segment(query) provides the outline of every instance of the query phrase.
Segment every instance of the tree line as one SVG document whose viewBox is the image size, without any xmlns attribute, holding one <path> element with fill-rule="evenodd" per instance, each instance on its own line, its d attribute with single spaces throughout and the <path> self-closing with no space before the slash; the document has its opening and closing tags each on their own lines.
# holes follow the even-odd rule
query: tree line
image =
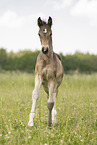
<svg viewBox="0 0 97 145">
<path fill-rule="evenodd" d="M 35 68 L 35 65 L 37 57 L 40 51 L 36 50 L 37 51 L 32 51 L 28 50 L 24 51 L 19 51 L 18 53 L 10 52 L 8 53 L 6 50 L 6 49 L 1 48 L 0 51 L 0 71 L 4 70 L 7 71 L 16 71 L 16 70 L 28 72 L 34 72 Z M 60 55 L 62 59 L 62 62 L 65 74 L 66 73 L 74 73 L 72 72 L 88 73 L 97 72 L 97 55 L 92 55 L 88 53 L 86 54 L 84 54 L 80 52 L 75 52 L 77 53 L 70 55 L 72 54 L 65 55 L 64 56 L 61 52 Z"/>
</svg>

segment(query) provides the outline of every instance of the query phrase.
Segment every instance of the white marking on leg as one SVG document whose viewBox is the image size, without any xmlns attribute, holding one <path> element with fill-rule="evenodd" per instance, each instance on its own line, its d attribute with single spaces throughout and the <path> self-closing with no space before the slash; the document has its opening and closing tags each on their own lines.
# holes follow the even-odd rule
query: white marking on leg
<svg viewBox="0 0 97 145">
<path fill-rule="evenodd" d="M 54 102 L 54 106 L 52 110 L 52 123 L 56 124 L 58 122 L 57 117 L 56 104 L 56 93 L 54 93 L 53 96 Z"/>
<path fill-rule="evenodd" d="M 34 124 L 33 125 L 33 120 L 35 116 L 35 108 L 37 101 L 39 97 L 39 89 L 42 82 L 40 77 L 37 75 L 36 74 L 35 81 L 35 87 L 32 94 L 32 99 L 33 101 L 31 111 L 29 117 L 28 127 L 29 126 L 33 126 Z"/>
</svg>

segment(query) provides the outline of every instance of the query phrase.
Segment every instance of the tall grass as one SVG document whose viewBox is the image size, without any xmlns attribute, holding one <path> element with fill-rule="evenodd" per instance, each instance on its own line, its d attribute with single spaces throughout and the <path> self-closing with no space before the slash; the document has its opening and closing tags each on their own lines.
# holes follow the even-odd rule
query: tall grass
<svg viewBox="0 0 97 145">
<path fill-rule="evenodd" d="M 47 128 L 47 117 L 48 113 L 47 104 L 47 100 L 46 95 L 41 85 L 40 91 L 40 95 L 39 99 L 37 103 L 34 122 L 34 126 L 32 130 L 27 130 L 27 124 L 29 119 L 29 115 L 32 103 L 32 91 L 34 88 L 34 75 L 25 73 L 13 72 L 9 72 L 5 73 L 1 73 L 0 76 L 0 145 L 56 145 L 78 145 L 82 144 L 89 145 L 97 145 L 96 135 L 97 137 L 97 124 L 96 120 L 97 110 L 97 74 L 87 75 L 64 75 L 64 79 L 61 86 L 60 85 L 59 92 L 57 98 L 57 107 L 58 121 L 59 121 L 58 125 L 54 126 L 50 129 Z"/>
</svg>

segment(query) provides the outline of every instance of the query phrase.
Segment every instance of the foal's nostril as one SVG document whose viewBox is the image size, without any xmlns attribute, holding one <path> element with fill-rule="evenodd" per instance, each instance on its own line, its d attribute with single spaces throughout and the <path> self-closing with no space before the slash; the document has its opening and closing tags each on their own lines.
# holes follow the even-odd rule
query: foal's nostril
<svg viewBox="0 0 97 145">
<path fill-rule="evenodd" d="M 42 51 L 44 51 L 44 47 L 42 47 Z"/>
<path fill-rule="evenodd" d="M 42 51 L 45 55 L 48 51 L 48 47 L 42 47 Z"/>
</svg>

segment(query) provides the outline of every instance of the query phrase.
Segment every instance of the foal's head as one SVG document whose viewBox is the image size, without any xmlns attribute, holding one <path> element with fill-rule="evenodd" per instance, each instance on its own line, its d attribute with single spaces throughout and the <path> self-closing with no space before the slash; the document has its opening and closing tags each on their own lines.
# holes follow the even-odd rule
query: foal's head
<svg viewBox="0 0 97 145">
<path fill-rule="evenodd" d="M 52 45 L 52 32 L 51 28 L 52 24 L 52 19 L 50 16 L 47 23 L 44 21 L 43 22 L 39 16 L 38 21 L 39 31 L 38 35 L 39 35 L 42 47 L 42 52 L 45 54 L 47 54 L 51 51 L 52 47 L 51 49 Z"/>
</svg>

